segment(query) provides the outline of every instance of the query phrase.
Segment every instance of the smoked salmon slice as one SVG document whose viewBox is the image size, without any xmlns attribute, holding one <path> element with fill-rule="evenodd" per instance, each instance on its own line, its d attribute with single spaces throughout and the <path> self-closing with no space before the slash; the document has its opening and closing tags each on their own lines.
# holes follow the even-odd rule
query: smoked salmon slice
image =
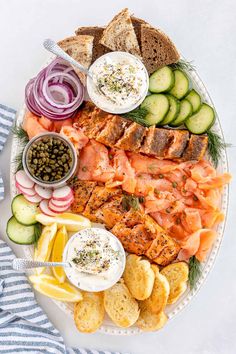
<svg viewBox="0 0 236 354">
<path fill-rule="evenodd" d="M 81 131 L 83 130 L 73 128 L 72 126 L 63 126 L 60 131 L 60 134 L 64 135 L 67 139 L 71 141 L 77 151 L 77 152 L 83 148 L 89 141 L 89 140 L 85 134 Z"/>
<path fill-rule="evenodd" d="M 27 111 L 24 117 L 22 127 L 26 132 L 29 138 L 30 139 L 39 134 L 47 132 L 48 130 L 43 127 L 39 122 L 39 117 L 28 111 Z"/>
<path fill-rule="evenodd" d="M 220 188 L 224 186 L 224 185 L 229 183 L 232 177 L 231 176 L 229 173 L 224 173 L 224 174 L 211 178 L 211 179 L 204 183 L 199 183 L 198 187 L 203 190 L 210 189 Z"/>
<path fill-rule="evenodd" d="M 201 229 L 189 236 L 188 240 L 184 242 L 181 246 L 182 249 L 180 251 L 178 257 L 179 260 L 188 260 L 191 256 L 195 255 L 197 259 L 201 262 L 205 260 L 208 253 L 213 244 L 214 241 L 217 235 L 216 231 L 211 229 Z"/>
<path fill-rule="evenodd" d="M 106 182 L 114 178 L 115 173 L 114 169 L 110 164 L 108 153 L 108 149 L 104 145 L 99 143 L 92 139 L 91 139 L 89 143 L 81 150 L 79 161 L 79 165 L 78 180 L 86 180 L 102 182 Z"/>
</svg>

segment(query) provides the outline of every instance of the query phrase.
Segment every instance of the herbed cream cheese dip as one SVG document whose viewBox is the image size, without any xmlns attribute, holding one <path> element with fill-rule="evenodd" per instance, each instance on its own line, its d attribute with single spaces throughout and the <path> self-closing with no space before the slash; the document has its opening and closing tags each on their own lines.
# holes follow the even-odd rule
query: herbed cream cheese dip
<svg viewBox="0 0 236 354">
<path fill-rule="evenodd" d="M 63 261 L 70 263 L 71 267 L 65 268 L 66 275 L 70 281 L 80 289 L 93 292 L 105 290 L 113 285 L 119 280 L 123 273 L 125 265 L 125 253 L 123 247 L 117 238 L 107 230 L 100 228 L 89 228 L 81 231 L 72 236 L 69 240 L 64 250 L 63 257 Z"/>
<path fill-rule="evenodd" d="M 147 93 L 149 80 L 147 71 L 144 65 L 137 57 L 125 52 L 112 52 L 104 55 L 97 59 L 90 68 L 93 80 L 88 76 L 87 79 L 87 90 L 90 98 L 97 106 L 105 111 L 112 113 L 124 113 L 135 109 L 144 99 Z M 95 87 L 98 86 L 99 90 Z"/>
</svg>

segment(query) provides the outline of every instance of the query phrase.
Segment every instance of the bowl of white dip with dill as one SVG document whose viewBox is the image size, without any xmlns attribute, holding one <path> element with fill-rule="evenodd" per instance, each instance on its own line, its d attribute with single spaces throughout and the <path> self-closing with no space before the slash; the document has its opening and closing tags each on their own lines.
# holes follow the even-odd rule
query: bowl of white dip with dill
<svg viewBox="0 0 236 354">
<path fill-rule="evenodd" d="M 68 279 L 75 286 L 82 290 L 94 292 L 106 290 L 115 284 L 121 277 L 124 271 L 126 258 L 124 249 L 121 243 L 113 234 L 106 230 L 101 228 L 89 228 L 80 231 L 71 237 L 64 248 L 63 257 L 63 262 L 68 262 L 70 266 L 64 268 Z"/>
<path fill-rule="evenodd" d="M 97 107 L 107 112 L 115 114 L 120 114 L 128 112 L 138 107 L 147 95 L 149 83 L 149 77 L 145 67 L 141 60 L 133 55 L 126 52 L 121 52 L 117 51 L 108 53 L 98 58 L 91 66 L 89 70 L 93 79 L 87 75 L 87 89 L 89 97 Z"/>
</svg>

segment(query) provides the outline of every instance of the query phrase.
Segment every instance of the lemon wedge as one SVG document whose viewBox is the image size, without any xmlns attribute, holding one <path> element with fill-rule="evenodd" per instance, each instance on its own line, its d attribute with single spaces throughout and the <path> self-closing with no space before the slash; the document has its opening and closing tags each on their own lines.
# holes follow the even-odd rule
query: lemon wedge
<svg viewBox="0 0 236 354">
<path fill-rule="evenodd" d="M 66 283 L 60 284 L 58 280 L 52 276 L 46 274 L 43 274 L 39 275 L 33 275 L 28 278 L 32 282 L 34 289 L 43 294 L 49 297 L 60 301 L 71 302 L 77 302 L 82 300 L 82 295 L 80 291 L 73 286 L 68 283 Z"/>
<path fill-rule="evenodd" d="M 46 262 L 49 260 L 51 253 L 54 241 L 57 231 L 57 225 L 58 224 L 54 223 L 50 225 L 45 227 L 44 227 L 41 235 L 38 242 L 37 246 L 35 247 L 34 258 L 35 261 Z M 36 269 L 37 274 L 41 274 L 44 270 L 44 268 L 42 267 Z"/>
<path fill-rule="evenodd" d="M 62 226 L 57 232 L 53 246 L 51 260 L 53 262 L 62 262 L 62 259 L 63 251 L 68 240 L 68 235 L 65 226 Z M 66 279 L 66 275 L 64 271 L 63 267 L 52 267 L 52 270 L 54 275 L 59 282 L 60 283 L 64 283 L 65 279 Z"/>
<path fill-rule="evenodd" d="M 89 220 L 83 216 L 71 213 L 66 213 L 58 214 L 60 215 L 54 217 L 45 215 L 41 213 L 36 215 L 36 220 L 39 222 L 44 225 L 50 225 L 54 223 L 57 223 L 58 227 L 65 226 L 67 231 L 72 232 L 76 232 L 86 228 L 90 228 L 91 224 Z"/>
</svg>

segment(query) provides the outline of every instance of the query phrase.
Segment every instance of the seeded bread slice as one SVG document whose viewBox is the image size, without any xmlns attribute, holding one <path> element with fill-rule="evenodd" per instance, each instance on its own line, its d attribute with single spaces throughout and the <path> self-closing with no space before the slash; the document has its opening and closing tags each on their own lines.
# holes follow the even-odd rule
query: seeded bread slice
<svg viewBox="0 0 236 354">
<path fill-rule="evenodd" d="M 103 33 L 100 43 L 101 44 L 107 47 L 113 51 L 125 51 L 137 56 L 141 56 L 140 48 L 138 42 L 128 9 L 125 8 L 113 18 L 111 22 L 108 24 Z"/>
<path fill-rule="evenodd" d="M 87 68 L 91 65 L 92 58 L 93 40 L 94 36 L 84 35 L 78 35 L 80 36 L 75 36 L 69 37 L 59 42 L 58 43 L 59 46 L 67 53 L 81 64 Z M 81 73 L 79 69 L 74 67 L 74 69 L 77 74 L 80 78 L 83 84 L 85 84 L 86 80 L 85 74 Z"/>
<path fill-rule="evenodd" d="M 80 27 L 75 31 L 76 35 L 87 35 L 92 36 L 94 37 L 93 46 L 92 63 L 98 58 L 103 55 L 111 51 L 106 47 L 99 43 L 100 40 L 102 36 L 104 29 L 105 28 L 99 27 Z"/>
<path fill-rule="evenodd" d="M 160 29 L 156 29 L 147 24 L 141 24 L 141 48 L 143 61 L 149 73 L 150 74 L 159 68 L 174 63 L 179 62 L 180 56 L 174 44 L 167 35 L 163 33 Z"/>
<path fill-rule="evenodd" d="M 139 18 L 132 16 L 131 15 L 131 19 L 132 23 L 136 36 L 137 39 L 140 47 L 141 49 L 141 26 L 142 24 L 146 24 L 148 23 L 143 20 Z"/>
</svg>

